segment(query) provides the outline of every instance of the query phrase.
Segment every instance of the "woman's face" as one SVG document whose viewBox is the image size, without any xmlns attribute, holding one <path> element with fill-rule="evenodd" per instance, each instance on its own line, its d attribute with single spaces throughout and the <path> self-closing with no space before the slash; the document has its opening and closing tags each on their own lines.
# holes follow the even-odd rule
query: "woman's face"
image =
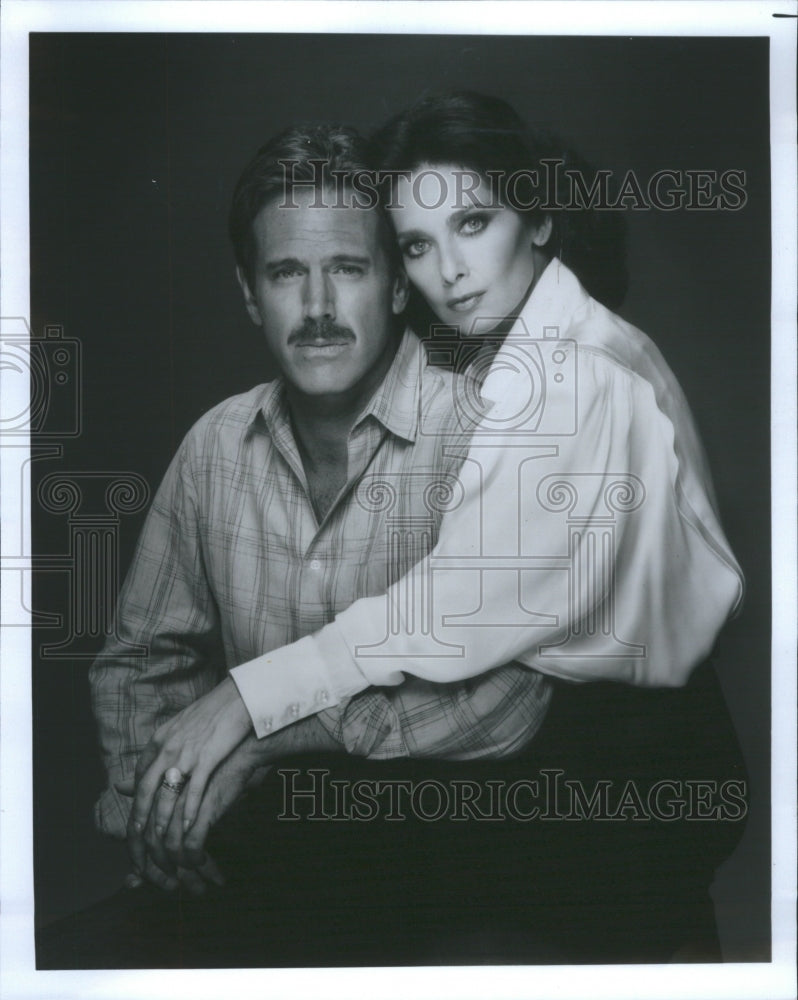
<svg viewBox="0 0 798 1000">
<path fill-rule="evenodd" d="M 395 205 L 390 211 L 409 278 L 441 321 L 459 327 L 463 334 L 485 334 L 496 327 L 509 315 L 514 314 L 545 268 L 548 259 L 541 249 L 549 237 L 551 224 L 534 225 L 529 219 L 499 204 L 488 183 L 472 171 L 454 166 L 423 166 L 397 182 Z"/>
</svg>

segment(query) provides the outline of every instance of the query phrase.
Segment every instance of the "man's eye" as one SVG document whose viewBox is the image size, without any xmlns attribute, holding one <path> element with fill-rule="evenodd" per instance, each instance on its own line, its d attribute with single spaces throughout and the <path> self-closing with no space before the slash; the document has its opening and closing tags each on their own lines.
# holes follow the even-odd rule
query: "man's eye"
<svg viewBox="0 0 798 1000">
<path fill-rule="evenodd" d="M 405 257 L 412 259 L 420 257 L 428 251 L 429 247 L 429 241 L 425 240 L 416 240 L 402 246 L 402 251 Z"/>
<path fill-rule="evenodd" d="M 301 273 L 299 269 L 294 267 L 285 267 L 277 270 L 272 273 L 273 280 L 280 281 L 285 281 L 297 277 Z"/>
<path fill-rule="evenodd" d="M 487 228 L 488 220 L 485 216 L 479 215 L 474 215 L 465 219 L 461 225 L 461 234 L 468 236 L 475 235 Z"/>
<path fill-rule="evenodd" d="M 360 276 L 364 273 L 364 269 L 361 266 L 352 264 L 343 264 L 338 266 L 334 269 L 334 273 L 341 274 L 345 276 Z"/>
</svg>

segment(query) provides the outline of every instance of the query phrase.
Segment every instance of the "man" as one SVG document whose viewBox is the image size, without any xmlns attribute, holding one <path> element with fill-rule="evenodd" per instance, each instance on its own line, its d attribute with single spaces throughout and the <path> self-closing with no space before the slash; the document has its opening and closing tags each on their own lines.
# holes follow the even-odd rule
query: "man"
<svg viewBox="0 0 798 1000">
<path fill-rule="evenodd" d="M 472 682 L 440 686 L 416 679 L 384 691 L 370 691 L 326 711 L 324 690 L 317 692 L 316 714 L 259 741 L 225 670 L 317 630 L 359 597 L 382 592 L 432 546 L 445 505 L 428 499 L 454 481 L 468 436 L 452 403 L 455 376 L 425 367 L 419 341 L 401 326 L 407 288 L 388 222 L 375 207 L 358 207 L 350 181 L 364 168 L 357 139 L 348 130 L 320 128 L 290 130 L 269 142 L 245 170 L 235 192 L 231 224 L 244 300 L 283 377 L 219 405 L 198 422 L 183 442 L 154 501 L 116 612 L 118 640 L 146 644 L 150 653 L 142 664 L 124 658 L 112 639 L 91 670 L 93 701 L 109 783 L 95 810 L 99 828 L 117 838 L 128 834 L 137 876 L 169 891 L 181 885 L 196 896 L 229 878 L 225 904 L 197 905 L 192 961 L 214 954 L 213 964 L 319 958 L 323 944 L 312 935 L 303 952 L 285 927 L 307 928 L 308 906 L 296 898 L 301 837 L 293 826 L 277 865 L 258 870 L 261 850 L 271 855 L 286 826 L 239 816 L 238 826 L 219 823 L 263 765 L 297 753 L 339 753 L 376 758 L 489 759 L 511 755 L 532 738 L 546 713 L 551 686 L 536 672 L 509 664 Z M 221 691 L 226 702 L 221 727 L 240 733 L 236 751 L 211 775 L 194 823 L 188 823 L 190 785 L 183 796 L 181 774 L 160 774 L 155 806 L 144 824 L 129 818 L 136 772 L 141 780 L 177 712 L 184 719 L 201 695 L 212 698 Z M 360 852 L 345 894 L 351 902 L 355 880 L 371 886 L 349 932 L 323 935 L 330 955 L 351 962 L 351 945 L 374 919 L 369 837 L 359 837 Z M 102 934 L 136 938 L 116 964 L 164 962 L 163 949 L 130 933 L 130 919 L 107 919 Z M 274 896 L 274 879 L 293 864 L 296 877 L 280 898 L 279 917 L 253 916 L 228 940 L 238 912 Z M 318 862 L 341 864 L 340 834 L 324 829 L 305 845 Z M 397 929 L 385 926 L 363 950 L 365 961 L 382 955 Z M 306 892 L 332 901 L 342 889 L 324 876 L 306 883 Z M 216 825 L 227 870 L 204 851 L 208 831 Z M 150 923 L 170 907 L 160 900 L 136 919 Z M 214 745 L 214 729 L 197 733 L 198 746 Z M 273 782 L 270 818 L 284 786 Z M 261 933 L 273 939 L 271 953 L 263 952 Z M 407 530 L 417 545 L 394 543 Z M 158 937 L 173 940 L 160 917 Z"/>
</svg>

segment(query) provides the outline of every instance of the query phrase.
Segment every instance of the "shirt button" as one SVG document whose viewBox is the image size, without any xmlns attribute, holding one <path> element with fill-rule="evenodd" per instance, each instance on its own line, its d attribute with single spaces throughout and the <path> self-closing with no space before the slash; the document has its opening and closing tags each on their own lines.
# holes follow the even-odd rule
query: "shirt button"
<svg viewBox="0 0 798 1000">
<path fill-rule="evenodd" d="M 318 701 L 321 703 L 327 703 L 329 699 L 328 691 L 324 690 L 321 690 L 318 695 Z"/>
<path fill-rule="evenodd" d="M 263 720 L 263 728 L 267 731 L 271 731 L 273 725 L 271 717 Z"/>
<path fill-rule="evenodd" d="M 293 717 L 297 717 L 300 711 L 300 707 L 298 703 L 293 703 L 290 707 L 290 712 Z"/>
<path fill-rule="evenodd" d="M 315 559 L 310 562 L 310 568 L 314 571 L 319 571 L 321 568 L 321 561 Z"/>
</svg>

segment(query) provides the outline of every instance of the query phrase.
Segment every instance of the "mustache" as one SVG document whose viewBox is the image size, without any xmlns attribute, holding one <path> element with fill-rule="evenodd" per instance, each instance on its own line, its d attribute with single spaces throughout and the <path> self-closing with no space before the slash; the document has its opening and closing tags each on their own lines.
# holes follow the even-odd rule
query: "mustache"
<svg viewBox="0 0 798 1000">
<path fill-rule="evenodd" d="M 354 333 L 350 328 L 342 326 L 327 318 L 317 319 L 308 316 L 290 335 L 288 339 L 288 345 L 300 343 L 337 343 L 353 341 L 356 339 Z"/>
</svg>

